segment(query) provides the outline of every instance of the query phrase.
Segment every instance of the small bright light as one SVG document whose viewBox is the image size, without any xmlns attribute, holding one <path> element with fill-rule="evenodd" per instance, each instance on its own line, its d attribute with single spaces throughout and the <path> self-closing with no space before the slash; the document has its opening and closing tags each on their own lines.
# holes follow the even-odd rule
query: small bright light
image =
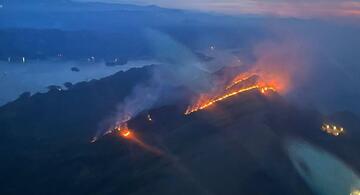
<svg viewBox="0 0 360 195">
<path fill-rule="evenodd" d="M 148 114 L 147 117 L 148 121 L 150 121 L 151 123 L 152 119 L 152 118 L 150 114 Z"/>
<path fill-rule="evenodd" d="M 91 141 L 91 143 L 95 143 L 97 141 L 97 137 L 94 137 Z"/>
</svg>

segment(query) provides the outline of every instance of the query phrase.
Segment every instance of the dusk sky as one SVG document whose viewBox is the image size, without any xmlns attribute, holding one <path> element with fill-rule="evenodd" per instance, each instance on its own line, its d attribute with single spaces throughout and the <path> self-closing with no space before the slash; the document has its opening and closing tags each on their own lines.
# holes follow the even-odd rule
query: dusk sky
<svg viewBox="0 0 360 195">
<path fill-rule="evenodd" d="M 92 1 L 107 2 L 124 3 L 146 5 L 152 4 L 165 7 L 200 10 L 205 11 L 214 11 L 223 13 L 238 14 L 248 13 L 253 14 L 270 14 L 282 16 L 308 17 L 327 16 L 331 16 L 360 17 L 360 0 L 304 0 L 300 1 L 278 0 L 224 0 L 220 1 L 214 0 L 89 0 Z M 90 1 L 88 0 L 78 0 L 81 1 Z"/>
</svg>

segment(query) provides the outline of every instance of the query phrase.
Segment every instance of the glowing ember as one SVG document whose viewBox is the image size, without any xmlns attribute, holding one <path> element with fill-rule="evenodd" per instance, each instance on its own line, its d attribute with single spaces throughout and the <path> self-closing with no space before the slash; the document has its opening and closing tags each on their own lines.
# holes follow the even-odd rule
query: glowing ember
<svg viewBox="0 0 360 195">
<path fill-rule="evenodd" d="M 126 123 L 124 124 L 123 124 L 114 128 L 114 131 L 119 132 L 119 135 L 124 138 L 127 139 L 133 143 L 137 144 L 137 145 L 146 150 L 156 155 L 162 155 L 162 151 L 159 149 L 146 143 L 140 139 L 140 137 L 136 135 L 133 131 L 128 128 Z"/>
<path fill-rule="evenodd" d="M 95 143 L 101 136 L 103 136 L 114 133 L 119 132 L 122 137 L 124 137 L 129 138 L 132 134 L 132 133 L 128 127 L 126 122 L 118 122 L 115 126 L 110 128 L 106 131 L 102 135 L 93 137 L 93 140 L 92 138 L 91 143 Z"/>
<path fill-rule="evenodd" d="M 329 134 L 334 136 L 338 136 L 344 133 L 345 131 L 343 127 L 338 126 L 325 123 L 324 123 L 321 128 L 324 131 Z"/>
<path fill-rule="evenodd" d="M 122 136 L 124 137 L 128 137 L 132 134 L 131 133 L 129 130 L 123 130 L 121 133 Z"/>
<path fill-rule="evenodd" d="M 260 90 L 262 94 L 263 92 L 263 94 L 267 92 L 268 91 L 276 91 L 275 88 L 271 87 L 261 87 Z"/>
<path fill-rule="evenodd" d="M 131 130 L 128 128 L 126 123 L 122 123 L 122 124 L 116 126 L 113 130 L 113 132 L 119 132 L 120 135 L 125 138 L 130 138 L 132 134 Z"/>
</svg>

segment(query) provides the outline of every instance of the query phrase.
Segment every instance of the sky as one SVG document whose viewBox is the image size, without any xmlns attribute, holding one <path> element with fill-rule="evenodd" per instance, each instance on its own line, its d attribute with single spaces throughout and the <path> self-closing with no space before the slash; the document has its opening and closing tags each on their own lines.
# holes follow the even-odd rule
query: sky
<svg viewBox="0 0 360 195">
<path fill-rule="evenodd" d="M 222 1 L 216 0 L 77 0 L 80 1 L 94 1 L 103 2 L 122 3 L 144 5 L 156 5 L 164 7 L 187 9 L 206 11 L 212 11 L 229 14 L 265 14 L 282 16 L 303 17 L 326 17 L 330 16 L 341 17 L 360 17 L 360 0 L 220 0 Z"/>
</svg>

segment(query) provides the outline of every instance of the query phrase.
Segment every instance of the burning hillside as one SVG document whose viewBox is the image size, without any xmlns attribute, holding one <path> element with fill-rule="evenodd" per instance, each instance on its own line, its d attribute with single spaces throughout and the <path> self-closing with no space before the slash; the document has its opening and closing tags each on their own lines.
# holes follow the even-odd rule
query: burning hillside
<svg viewBox="0 0 360 195">
<path fill-rule="evenodd" d="M 258 90 L 264 94 L 269 91 L 276 91 L 276 86 L 270 85 L 263 81 L 256 75 L 247 75 L 241 74 L 241 76 L 237 76 L 233 81 L 222 89 L 217 92 L 208 94 L 201 94 L 194 104 L 188 107 L 184 115 L 188 115 L 194 112 L 205 109 L 212 105 L 216 103 L 237 95 L 243 93 L 253 90 Z"/>
<path fill-rule="evenodd" d="M 223 101 L 237 95 L 251 91 L 258 90 L 262 94 L 266 95 L 270 92 L 278 91 L 278 85 L 273 80 L 269 80 L 268 77 L 264 76 L 267 80 L 263 80 L 263 74 L 256 74 L 253 70 L 245 73 L 241 73 L 237 75 L 232 79 L 225 78 L 224 80 L 230 80 L 227 84 L 221 85 L 215 85 L 215 89 L 210 92 L 200 94 L 195 102 L 187 108 L 184 114 L 189 115 L 193 113 L 207 108 L 217 103 L 218 102 Z M 123 114 L 128 112 L 123 111 L 115 120 L 115 125 L 112 126 L 103 133 L 102 136 L 119 132 L 122 137 L 127 138 L 134 137 L 133 131 L 129 130 L 127 125 L 130 120 L 137 116 L 133 114 Z M 150 122 L 154 122 L 150 114 L 146 114 L 146 120 Z M 92 143 L 96 142 L 99 136 L 93 137 Z M 126 110 L 132 110 L 130 107 Z"/>
</svg>

